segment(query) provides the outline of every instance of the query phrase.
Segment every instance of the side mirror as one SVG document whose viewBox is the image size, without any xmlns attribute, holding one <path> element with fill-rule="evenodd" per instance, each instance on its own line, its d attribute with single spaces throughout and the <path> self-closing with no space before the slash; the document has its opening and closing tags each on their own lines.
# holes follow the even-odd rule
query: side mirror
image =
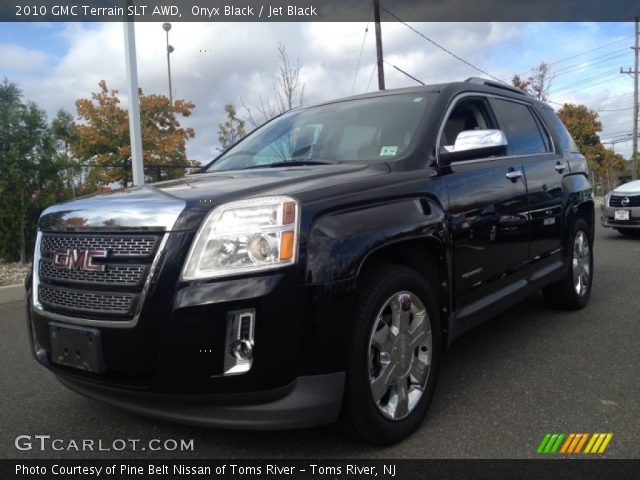
<svg viewBox="0 0 640 480">
<path fill-rule="evenodd" d="M 467 160 L 471 159 L 502 155 L 506 154 L 508 144 L 507 139 L 503 131 L 491 129 L 485 130 L 469 130 L 460 132 L 457 137 L 453 146 L 446 146 L 442 147 L 439 155 L 441 165 L 448 165 L 455 161 Z"/>
</svg>

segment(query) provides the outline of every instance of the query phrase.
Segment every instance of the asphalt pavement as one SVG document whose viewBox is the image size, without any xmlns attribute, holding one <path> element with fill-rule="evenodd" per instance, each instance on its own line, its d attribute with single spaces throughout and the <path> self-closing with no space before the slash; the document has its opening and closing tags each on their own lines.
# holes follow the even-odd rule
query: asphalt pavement
<svg viewBox="0 0 640 480">
<path fill-rule="evenodd" d="M 567 312 L 548 309 L 540 293 L 459 338 L 447 353 L 431 410 L 419 430 L 405 442 L 386 448 L 372 447 L 347 439 L 335 427 L 279 432 L 225 431 L 185 426 L 137 416 L 81 397 L 59 384 L 53 375 L 36 363 L 29 350 L 23 302 L 0 305 L 0 458 L 149 458 L 156 457 L 216 458 L 535 458 L 538 444 L 546 432 L 608 432 L 614 435 L 602 458 L 640 458 L 640 239 L 627 239 L 616 232 L 597 227 L 595 249 L 595 278 L 590 304 L 580 312 Z M 119 439 L 140 439 L 143 446 L 151 439 L 193 441 L 193 451 L 114 451 Z M 15 440 L 18 435 L 46 435 L 62 440 L 55 445 L 63 450 L 17 450 Z M 110 451 L 76 451 L 70 441 L 101 440 Z"/>
</svg>

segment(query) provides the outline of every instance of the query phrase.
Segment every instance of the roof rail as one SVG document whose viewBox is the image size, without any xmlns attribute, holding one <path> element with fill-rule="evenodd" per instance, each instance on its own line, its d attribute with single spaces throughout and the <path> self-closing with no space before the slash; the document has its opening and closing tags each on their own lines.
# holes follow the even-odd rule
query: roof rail
<svg viewBox="0 0 640 480">
<path fill-rule="evenodd" d="M 478 77 L 471 77 L 467 79 L 466 78 L 465 82 L 484 85 L 505 90 L 525 96 L 529 96 L 528 93 L 516 87 L 506 84 L 491 80 Z"/>
</svg>

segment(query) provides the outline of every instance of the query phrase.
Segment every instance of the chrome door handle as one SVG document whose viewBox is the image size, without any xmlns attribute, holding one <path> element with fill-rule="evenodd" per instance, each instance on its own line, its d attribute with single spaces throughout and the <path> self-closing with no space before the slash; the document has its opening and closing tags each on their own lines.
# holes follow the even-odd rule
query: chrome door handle
<svg viewBox="0 0 640 480">
<path fill-rule="evenodd" d="M 523 172 L 520 170 L 512 170 L 510 171 L 509 171 L 505 174 L 506 178 L 510 179 L 511 180 L 515 180 L 522 177 L 523 176 Z"/>
<path fill-rule="evenodd" d="M 561 163 L 557 163 L 555 166 L 555 170 L 560 173 L 564 172 L 564 171 L 566 168 L 565 164 Z"/>
</svg>

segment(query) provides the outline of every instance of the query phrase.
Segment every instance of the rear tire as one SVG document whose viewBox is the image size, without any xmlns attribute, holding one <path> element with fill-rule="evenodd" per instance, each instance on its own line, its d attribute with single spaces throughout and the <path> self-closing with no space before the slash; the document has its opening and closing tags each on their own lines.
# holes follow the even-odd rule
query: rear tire
<svg viewBox="0 0 640 480">
<path fill-rule="evenodd" d="M 356 293 L 356 310 L 350 348 L 350 356 L 347 372 L 344 401 L 340 421 L 342 429 L 360 440 L 379 445 L 393 444 L 403 439 L 416 430 L 427 413 L 434 393 L 441 353 L 441 333 L 437 300 L 428 281 L 415 270 L 395 264 L 378 264 L 364 272 Z"/>
<path fill-rule="evenodd" d="M 584 220 L 579 219 L 574 222 L 570 243 L 571 253 L 571 259 L 567 273 L 564 279 L 544 288 L 543 293 L 546 300 L 553 307 L 568 310 L 577 310 L 583 308 L 588 302 L 591 291 L 593 279 L 593 243 L 588 225 Z"/>
</svg>

